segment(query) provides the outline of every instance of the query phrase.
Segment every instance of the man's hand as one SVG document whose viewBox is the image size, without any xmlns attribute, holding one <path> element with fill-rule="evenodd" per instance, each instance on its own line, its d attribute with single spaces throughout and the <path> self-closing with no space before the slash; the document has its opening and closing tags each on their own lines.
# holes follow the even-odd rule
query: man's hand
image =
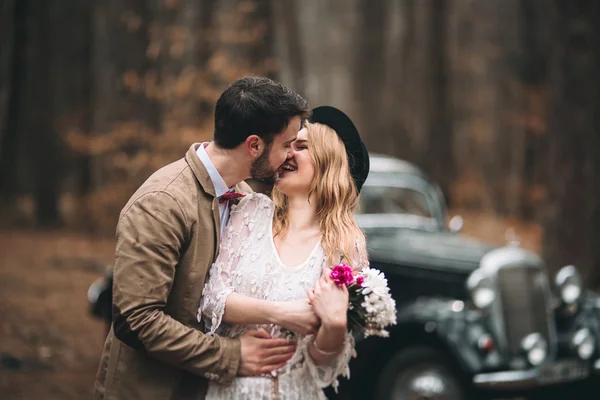
<svg viewBox="0 0 600 400">
<path fill-rule="evenodd" d="M 283 367 L 286 363 L 294 354 L 296 347 L 295 343 L 291 343 L 286 339 L 271 339 L 270 335 L 263 329 L 245 332 L 240 338 L 241 344 L 241 356 L 240 365 L 238 371 L 238 376 L 252 376 L 267 373 Z"/>
<path fill-rule="evenodd" d="M 316 333 L 320 321 L 308 299 L 300 300 L 277 303 L 277 311 L 274 317 L 273 323 L 297 334 L 304 335 Z"/>
</svg>

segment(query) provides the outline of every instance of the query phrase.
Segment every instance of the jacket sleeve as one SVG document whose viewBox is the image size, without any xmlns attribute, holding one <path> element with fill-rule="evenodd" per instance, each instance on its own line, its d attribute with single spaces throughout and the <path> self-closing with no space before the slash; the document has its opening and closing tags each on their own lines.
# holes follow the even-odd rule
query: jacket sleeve
<svg viewBox="0 0 600 400">
<path fill-rule="evenodd" d="M 188 224 L 182 209 L 173 197 L 164 192 L 150 192 L 137 199 L 122 215 L 117 227 L 117 243 L 115 260 L 113 305 L 114 335 L 124 343 L 139 351 L 144 351 L 150 356 L 198 375 L 224 383 L 231 381 L 236 374 L 240 360 L 240 340 L 210 335 L 184 325 L 165 313 L 164 309 L 172 287 L 181 250 L 186 244 Z"/>
</svg>

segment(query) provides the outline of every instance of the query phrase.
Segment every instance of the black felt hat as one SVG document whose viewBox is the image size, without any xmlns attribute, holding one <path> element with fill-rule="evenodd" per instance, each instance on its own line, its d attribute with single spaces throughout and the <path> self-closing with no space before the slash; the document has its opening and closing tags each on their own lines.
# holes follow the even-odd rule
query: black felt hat
<svg viewBox="0 0 600 400">
<path fill-rule="evenodd" d="M 328 106 L 321 106 L 312 110 L 312 114 L 310 122 L 326 125 L 334 130 L 342 140 L 345 146 L 350 168 L 356 187 L 359 192 L 368 175 L 370 166 L 369 154 L 364 144 L 361 139 L 358 131 L 354 124 L 348 116 L 340 110 L 334 107 Z"/>
</svg>

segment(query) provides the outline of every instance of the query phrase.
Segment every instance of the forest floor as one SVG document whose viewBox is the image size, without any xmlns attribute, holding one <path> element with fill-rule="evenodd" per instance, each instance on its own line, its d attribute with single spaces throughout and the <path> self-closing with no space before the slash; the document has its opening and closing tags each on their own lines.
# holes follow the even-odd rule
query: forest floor
<svg viewBox="0 0 600 400">
<path fill-rule="evenodd" d="M 59 231 L 46 232 L 18 230 L 1 230 L 0 235 L 0 398 L 5 400 L 22 399 L 69 400 L 90 398 L 96 371 L 104 340 L 104 325 L 90 316 L 86 295 L 89 285 L 100 276 L 112 260 L 115 240 Z M 484 214 L 462 213 L 465 222 L 463 234 L 496 244 L 504 243 L 504 231 L 512 225 L 524 248 L 538 250 L 541 236 L 539 227 L 490 217 Z"/>
</svg>

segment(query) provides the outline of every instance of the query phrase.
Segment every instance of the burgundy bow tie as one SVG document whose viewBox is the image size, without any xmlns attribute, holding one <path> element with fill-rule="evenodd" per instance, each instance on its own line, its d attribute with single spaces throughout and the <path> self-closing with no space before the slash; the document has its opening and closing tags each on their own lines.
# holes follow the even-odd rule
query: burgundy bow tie
<svg viewBox="0 0 600 400">
<path fill-rule="evenodd" d="M 223 203 L 234 199 L 241 198 L 245 196 L 245 194 L 239 193 L 233 190 L 231 190 L 218 197 L 219 203 Z"/>
</svg>

